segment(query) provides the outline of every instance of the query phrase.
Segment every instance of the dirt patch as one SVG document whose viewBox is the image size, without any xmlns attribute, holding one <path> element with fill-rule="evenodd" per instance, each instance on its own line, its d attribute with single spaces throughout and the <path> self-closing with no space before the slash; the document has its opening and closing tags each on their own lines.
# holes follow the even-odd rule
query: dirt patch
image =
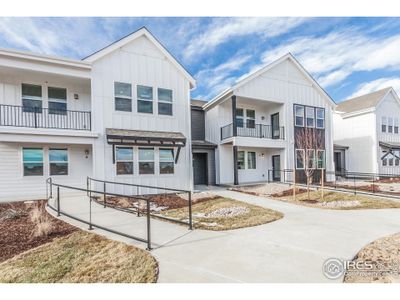
<svg viewBox="0 0 400 300">
<path fill-rule="evenodd" d="M 283 192 L 273 194 L 270 196 L 275 197 L 280 197 L 293 196 L 293 188 L 282 191 Z M 300 188 L 296 188 L 296 195 L 299 194 L 306 193 L 307 191 L 307 189 Z"/>
<path fill-rule="evenodd" d="M 340 188 L 351 190 L 351 191 L 356 189 L 358 191 L 364 191 L 373 193 L 377 193 L 382 192 L 379 185 L 374 184 L 366 185 L 356 185 L 356 187 L 353 186 L 355 185 L 339 184 L 327 183 L 326 186 Z"/>
<path fill-rule="evenodd" d="M 376 180 L 374 181 L 381 183 L 400 183 L 400 177 L 395 177 L 393 178 L 384 178 Z"/>
<path fill-rule="evenodd" d="M 41 200 L 39 201 L 4 203 L 0 205 L 0 262 L 4 261 L 18 254 L 41 245 L 52 241 L 56 238 L 68 235 L 77 230 L 75 227 L 53 217 L 45 211 L 45 200 Z M 34 236 L 36 225 L 31 219 L 29 215 L 32 210 L 36 208 L 37 207 L 47 216 L 51 223 L 51 232 L 46 236 Z"/>
</svg>

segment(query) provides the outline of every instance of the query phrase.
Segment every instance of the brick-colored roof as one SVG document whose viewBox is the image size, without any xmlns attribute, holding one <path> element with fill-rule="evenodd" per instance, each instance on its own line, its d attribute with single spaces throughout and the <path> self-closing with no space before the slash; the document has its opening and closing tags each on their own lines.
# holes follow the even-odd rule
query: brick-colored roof
<svg viewBox="0 0 400 300">
<path fill-rule="evenodd" d="M 370 108 L 376 107 L 376 106 L 379 102 L 386 94 L 391 88 L 392 87 L 389 87 L 384 89 L 377 91 L 364 95 L 357 97 L 349 99 L 339 103 L 336 109 L 339 112 L 349 113 L 364 110 Z"/>
</svg>

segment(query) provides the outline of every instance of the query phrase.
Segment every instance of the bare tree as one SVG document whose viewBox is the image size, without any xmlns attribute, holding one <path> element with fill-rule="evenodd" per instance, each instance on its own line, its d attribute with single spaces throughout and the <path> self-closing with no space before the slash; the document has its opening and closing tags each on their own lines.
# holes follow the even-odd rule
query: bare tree
<svg viewBox="0 0 400 300">
<path fill-rule="evenodd" d="M 324 142 L 322 134 L 322 131 L 311 128 L 306 128 L 306 127 L 296 133 L 296 148 L 305 150 L 300 153 L 303 163 L 304 161 L 304 171 L 306 176 L 307 190 L 307 196 L 310 200 L 310 191 L 309 186 L 312 182 L 313 176 L 317 166 L 317 160 L 316 158 L 318 149 L 324 149 Z M 313 154 L 313 158 L 310 154 L 311 150 Z"/>
</svg>

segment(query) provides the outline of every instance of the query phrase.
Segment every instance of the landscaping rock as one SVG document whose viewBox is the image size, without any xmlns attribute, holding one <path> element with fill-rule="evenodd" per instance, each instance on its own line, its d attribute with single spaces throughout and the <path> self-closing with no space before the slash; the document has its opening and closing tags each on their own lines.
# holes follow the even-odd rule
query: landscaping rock
<svg viewBox="0 0 400 300">
<path fill-rule="evenodd" d="M 355 201 L 331 201 L 323 202 L 319 204 L 320 206 L 329 207 L 355 207 L 361 205 L 361 202 L 357 200 L 353 200 Z"/>
<path fill-rule="evenodd" d="M 0 213 L 0 222 L 6 221 L 7 220 L 20 218 L 22 216 L 27 215 L 22 212 L 18 211 L 14 209 L 8 209 Z"/>
<path fill-rule="evenodd" d="M 224 218 L 228 218 L 237 216 L 245 214 L 250 212 L 250 209 L 246 207 L 238 206 L 233 206 L 235 207 L 231 207 L 223 208 L 219 209 L 206 214 L 205 217 L 208 218 L 220 218 L 220 217 Z"/>
</svg>

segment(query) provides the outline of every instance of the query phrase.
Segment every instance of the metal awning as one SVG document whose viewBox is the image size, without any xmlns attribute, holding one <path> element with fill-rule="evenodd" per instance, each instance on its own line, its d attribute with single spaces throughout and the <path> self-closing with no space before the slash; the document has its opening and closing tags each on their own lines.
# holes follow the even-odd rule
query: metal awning
<svg viewBox="0 0 400 300">
<path fill-rule="evenodd" d="M 107 128 L 106 133 L 107 143 L 113 145 L 113 163 L 115 163 L 115 145 L 139 146 L 143 146 L 172 147 L 176 147 L 177 149 L 175 157 L 175 163 L 177 163 L 181 147 L 185 147 L 186 143 L 186 137 L 182 133 L 178 132 L 149 131 L 139 130 L 115 129 L 111 128 Z"/>
<path fill-rule="evenodd" d="M 348 150 L 349 148 L 349 146 L 340 145 L 338 144 L 334 144 L 334 150 Z"/>
<path fill-rule="evenodd" d="M 204 140 L 192 140 L 192 149 L 213 149 L 217 148 L 217 144 L 212 143 Z"/>
<path fill-rule="evenodd" d="M 390 154 L 392 154 L 395 158 L 399 158 L 400 160 L 400 157 L 396 155 L 393 151 L 397 151 L 400 150 L 400 143 L 386 142 L 384 142 L 380 141 L 379 144 L 380 147 L 387 150 L 387 151 L 381 158 L 382 160 Z"/>
</svg>

